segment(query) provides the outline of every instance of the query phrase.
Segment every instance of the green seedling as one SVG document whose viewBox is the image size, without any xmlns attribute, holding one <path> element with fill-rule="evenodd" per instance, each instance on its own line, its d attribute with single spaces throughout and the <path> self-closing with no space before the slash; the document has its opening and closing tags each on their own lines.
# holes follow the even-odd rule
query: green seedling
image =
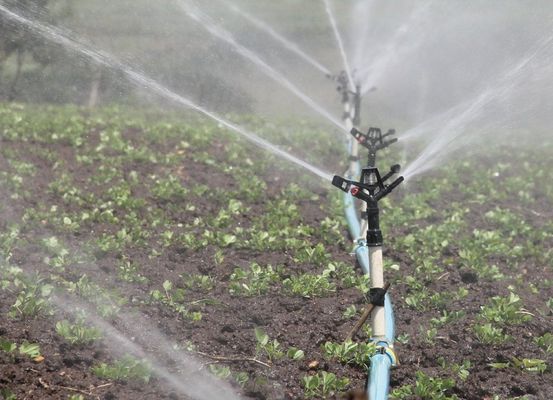
<svg viewBox="0 0 553 400">
<path fill-rule="evenodd" d="M 10 389 L 6 388 L 0 388 L 0 397 L 4 400 L 17 400 L 17 397 Z"/>
<path fill-rule="evenodd" d="M 490 323 L 483 324 L 478 324 L 473 326 L 473 329 L 478 340 L 485 344 L 493 344 L 497 345 L 502 344 L 511 339 L 511 336 L 505 334 L 503 328 L 499 328 L 494 326 Z"/>
<path fill-rule="evenodd" d="M 14 284 L 19 290 L 15 303 L 10 308 L 8 315 L 13 318 L 20 316 L 22 318 L 35 318 L 42 314 L 45 315 L 52 315 L 52 310 L 49 302 L 49 298 L 54 288 L 52 285 L 44 283 L 46 281 L 37 275 L 30 279 L 23 279 L 17 278 L 14 280 Z"/>
<path fill-rule="evenodd" d="M 279 281 L 283 269 L 281 268 L 274 269 L 270 265 L 263 267 L 256 263 L 252 263 L 248 270 L 236 267 L 230 277 L 229 288 L 230 295 L 241 296 L 253 296 L 265 294 L 268 292 L 270 286 Z"/>
<path fill-rule="evenodd" d="M 509 325 L 520 324 L 528 321 L 532 318 L 531 314 L 522 308 L 522 302 L 519 296 L 511 292 L 508 297 L 503 297 L 497 296 L 490 299 L 489 304 L 481 307 L 481 311 L 480 314 L 481 318 L 491 323 L 494 323 L 502 325 Z"/>
<path fill-rule="evenodd" d="M 93 373 L 99 377 L 99 378 L 112 380 L 123 381 L 136 379 L 148 383 L 152 374 L 150 365 L 145 360 L 139 360 L 127 355 L 121 359 L 111 364 L 102 363 L 92 368 Z"/>
<path fill-rule="evenodd" d="M 284 356 L 280 343 L 275 339 L 271 341 L 268 335 L 265 331 L 260 328 L 255 328 L 256 346 L 256 352 L 258 355 L 264 353 L 270 361 L 278 360 Z"/>
<path fill-rule="evenodd" d="M 346 389 L 350 382 L 348 378 L 337 378 L 335 374 L 324 371 L 320 371 L 317 375 L 308 376 L 304 376 L 302 380 L 304 388 L 304 393 L 306 398 L 319 397 L 325 398 L 335 393 L 343 392 Z"/>
<path fill-rule="evenodd" d="M 102 338 L 102 334 L 100 330 L 94 327 L 87 327 L 83 321 L 78 321 L 73 324 L 66 320 L 56 322 L 56 330 L 57 334 L 64 338 L 69 344 L 80 346 L 89 344 Z"/>
<path fill-rule="evenodd" d="M 392 399 L 401 400 L 415 398 L 419 399 L 440 400 L 457 400 L 458 396 L 447 394 L 451 389 L 455 387 L 455 380 L 448 378 L 430 377 L 421 371 L 417 371 L 415 385 L 406 385 L 393 390 L 390 395 Z"/>
<path fill-rule="evenodd" d="M 549 354 L 553 353 L 553 334 L 552 334 L 548 332 L 543 335 L 539 337 L 534 338 L 534 343 L 539 347 Z"/>
<path fill-rule="evenodd" d="M 290 347 L 287 352 L 287 356 L 292 360 L 297 361 L 304 359 L 305 355 L 304 351 L 295 347 Z"/>
<path fill-rule="evenodd" d="M 342 343 L 326 342 L 322 347 L 323 353 L 326 358 L 336 360 L 345 365 L 354 365 L 366 368 L 368 365 L 370 358 L 376 351 L 376 346 L 373 342 L 365 343 L 359 343 L 348 340 Z"/>
<path fill-rule="evenodd" d="M 25 355 L 33 359 L 37 358 L 37 357 L 41 356 L 39 344 L 33 344 L 25 341 L 19 346 L 19 350 L 20 354 Z"/>
<path fill-rule="evenodd" d="M 332 269 L 326 269 L 321 274 L 317 275 L 307 273 L 290 277 L 283 281 L 283 286 L 286 292 L 290 294 L 305 297 L 307 298 L 324 296 L 336 290 L 336 284 L 329 279 L 331 279 Z"/>
</svg>

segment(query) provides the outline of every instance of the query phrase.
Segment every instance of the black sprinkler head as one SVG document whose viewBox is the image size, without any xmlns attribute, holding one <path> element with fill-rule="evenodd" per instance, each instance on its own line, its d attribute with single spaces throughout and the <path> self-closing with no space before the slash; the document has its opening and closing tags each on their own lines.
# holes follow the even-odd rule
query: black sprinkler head
<svg viewBox="0 0 553 400">
<path fill-rule="evenodd" d="M 368 165 L 370 167 L 374 167 L 376 162 L 376 155 L 377 151 L 385 148 L 398 141 L 398 138 L 392 138 L 388 140 L 383 140 L 387 137 L 395 134 L 396 133 L 394 129 L 391 129 L 383 135 L 382 131 L 378 128 L 371 127 L 366 134 L 364 134 L 355 128 L 352 128 L 351 132 L 350 132 L 353 136 L 361 145 L 369 150 Z"/>
<path fill-rule="evenodd" d="M 379 174 L 378 168 L 374 167 L 363 168 L 360 181 L 349 180 L 336 175 L 333 177 L 332 184 L 338 188 L 345 192 L 349 192 L 355 197 L 366 202 L 377 202 L 386 196 L 402 182 L 405 179 L 401 176 L 388 185 L 384 182 L 397 172 L 396 165 L 391 168 L 390 172 L 383 177 Z"/>
<path fill-rule="evenodd" d="M 345 192 L 349 192 L 354 197 L 366 203 L 367 203 L 367 210 L 363 217 L 367 219 L 368 223 L 367 238 L 367 245 L 373 247 L 382 245 L 383 240 L 379 225 L 379 216 L 378 201 L 385 197 L 403 182 L 404 178 L 401 176 L 394 180 L 391 184 L 387 185 L 384 182 L 396 172 L 398 166 L 393 166 L 388 174 L 382 177 L 376 167 L 363 168 L 360 181 L 359 182 L 342 178 L 339 176 L 333 176 L 332 184 Z"/>
</svg>

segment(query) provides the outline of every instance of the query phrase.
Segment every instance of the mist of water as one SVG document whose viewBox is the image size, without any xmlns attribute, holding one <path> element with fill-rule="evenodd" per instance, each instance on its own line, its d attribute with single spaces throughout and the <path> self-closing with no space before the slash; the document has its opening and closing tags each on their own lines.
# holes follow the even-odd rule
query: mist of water
<svg viewBox="0 0 553 400">
<path fill-rule="evenodd" d="M 354 70 L 352 72 L 358 79 L 359 77 L 357 71 L 365 66 L 362 64 L 366 61 L 367 45 L 369 34 L 370 20 L 372 8 L 374 5 L 374 0 L 363 0 L 356 3 L 352 8 L 350 20 L 352 20 L 350 37 L 352 38 L 353 48 L 352 66 Z"/>
<path fill-rule="evenodd" d="M 279 33 L 268 24 L 255 17 L 239 8 L 237 5 L 224 2 L 223 3 L 228 6 L 236 13 L 260 30 L 266 33 L 278 42 L 285 48 L 298 56 L 306 62 L 311 65 L 324 74 L 327 75 L 331 74 L 330 70 L 324 66 L 319 62 L 309 55 L 296 44 Z"/>
<path fill-rule="evenodd" d="M 432 2 L 428 2 L 417 4 L 407 20 L 402 24 L 398 28 L 390 39 L 381 47 L 371 55 L 367 65 L 362 66 L 356 65 L 359 69 L 358 76 L 362 83 L 362 94 L 366 94 L 378 81 L 387 71 L 391 63 L 401 57 L 401 53 L 413 48 L 421 41 L 422 37 L 420 33 L 416 35 L 413 34 L 413 28 L 419 26 L 421 21 Z M 411 43 L 406 48 L 405 43 Z M 417 40 L 412 40 L 414 35 Z M 411 37 L 411 42 L 406 38 Z"/>
<path fill-rule="evenodd" d="M 337 119 L 319 105 L 284 76 L 264 61 L 255 53 L 242 45 L 234 38 L 232 34 L 220 26 L 215 21 L 193 4 L 185 0 L 180 0 L 179 5 L 188 16 L 204 28 L 214 36 L 229 44 L 241 55 L 259 67 L 262 72 L 288 90 L 301 100 L 313 110 L 330 122 L 345 132 L 346 129 L 342 122 Z"/>
<path fill-rule="evenodd" d="M 240 398 L 228 383 L 220 380 L 202 369 L 202 364 L 185 352 L 177 350 L 174 345 L 170 345 L 162 334 L 146 319 L 133 317 L 119 313 L 117 317 L 117 323 L 125 326 L 128 334 L 123 333 L 112 324 L 97 316 L 89 305 L 84 303 L 77 297 L 68 293 L 54 295 L 50 299 L 55 306 L 67 313 L 73 315 L 80 310 L 85 310 L 85 317 L 87 322 L 101 330 L 104 336 L 103 343 L 112 351 L 112 355 L 122 356 L 128 354 L 146 361 L 151 367 L 153 373 L 164 380 L 175 390 L 179 393 L 197 400 L 220 399 L 239 400 Z M 170 362 L 178 368 L 178 372 L 172 372 L 164 366 Z M 155 356 L 144 347 L 155 348 Z M 142 345 L 137 342 L 144 341 Z M 132 338 L 127 337 L 132 334 Z"/>
<path fill-rule="evenodd" d="M 148 90 L 163 98 L 171 101 L 181 106 L 195 110 L 215 121 L 259 147 L 310 172 L 327 181 L 332 180 L 332 175 L 290 154 L 264 139 L 229 121 L 184 97 L 172 91 L 151 78 L 139 72 L 118 60 L 108 53 L 94 49 L 93 47 L 74 37 L 68 32 L 53 26 L 28 19 L 10 10 L 1 4 L 0 10 L 7 18 L 24 26 L 45 38 L 83 56 L 102 66 L 119 71 L 125 75 L 130 82 L 137 86 Z"/>
<path fill-rule="evenodd" d="M 350 85 L 354 85 L 354 82 L 351 69 L 340 32 L 338 28 L 334 14 L 331 6 L 329 0 L 323 0 L 326 12 L 328 16 L 339 50 L 341 56 L 345 71 L 347 75 Z M 352 86 L 351 89 L 355 89 Z"/>
<path fill-rule="evenodd" d="M 404 142 L 438 132 L 437 136 L 433 137 L 428 145 L 407 167 L 403 175 L 407 179 L 432 169 L 446 156 L 468 143 L 485 139 L 485 133 L 501 126 L 507 116 L 502 115 L 494 116 L 493 108 L 498 106 L 507 101 L 514 100 L 530 103 L 530 109 L 532 105 L 532 99 L 519 98 L 517 90 L 523 87 L 530 73 L 546 78 L 551 75 L 553 56 L 553 35 L 549 35 L 536 44 L 521 60 L 503 72 L 486 87 L 474 96 L 444 112 L 410 129 L 400 136 Z M 480 123 L 476 130 L 481 134 L 477 137 L 467 135 L 467 127 L 473 126 L 475 122 Z"/>
</svg>

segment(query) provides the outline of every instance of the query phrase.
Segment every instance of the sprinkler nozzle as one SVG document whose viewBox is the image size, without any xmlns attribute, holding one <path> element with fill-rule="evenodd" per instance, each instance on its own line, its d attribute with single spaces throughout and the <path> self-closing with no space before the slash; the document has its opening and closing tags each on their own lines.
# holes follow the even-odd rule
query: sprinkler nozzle
<svg viewBox="0 0 553 400">
<path fill-rule="evenodd" d="M 382 181 L 384 182 L 386 181 L 395 174 L 399 173 L 401 168 L 399 164 L 398 164 L 391 166 L 390 170 L 387 174 L 382 177 Z"/>
</svg>

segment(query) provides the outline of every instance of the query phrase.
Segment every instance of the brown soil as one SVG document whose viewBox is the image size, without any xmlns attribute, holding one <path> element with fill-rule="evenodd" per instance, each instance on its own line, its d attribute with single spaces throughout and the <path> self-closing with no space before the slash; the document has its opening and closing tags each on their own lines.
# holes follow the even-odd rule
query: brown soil
<svg viewBox="0 0 553 400">
<path fill-rule="evenodd" d="M 217 303 L 197 305 L 203 316 L 201 321 L 193 323 L 162 306 L 132 302 L 124 306 L 122 312 L 144 316 L 172 342 L 181 343 L 192 342 L 200 352 L 227 357 L 254 357 L 255 341 L 253 329 L 261 326 L 286 349 L 291 345 L 304 350 L 307 358 L 299 363 L 283 358 L 266 367 L 250 361 L 228 362 L 233 370 L 247 372 L 251 379 L 242 392 L 244 396 L 254 399 L 302 399 L 301 376 L 310 372 L 308 365 L 313 359 L 319 362 L 317 370 L 327 370 L 350 378 L 354 387 L 362 387 L 367 371 L 323 359 L 320 346 L 326 341 L 341 341 L 354 323 L 343 319 L 342 314 L 350 304 L 362 307 L 365 301 L 357 290 L 340 288 L 331 296 L 309 299 L 284 296 L 277 288 L 259 297 L 232 297 L 226 284 L 235 266 L 247 266 L 253 261 L 263 264 L 282 265 L 295 272 L 312 272 L 308 266 L 296 266 L 291 255 L 284 252 L 255 253 L 230 247 L 224 250 L 225 261 L 217 267 L 213 261 L 214 246 L 195 251 L 173 244 L 153 260 L 148 257 L 152 248 L 158 247 L 157 238 L 151 237 L 143 246 L 131 248 L 126 254 L 142 267 L 140 273 L 149 279 L 149 284 L 141 286 L 113 280 L 113 267 L 118 261 L 113 254 L 101 254 L 85 271 L 91 279 L 107 287 L 115 287 L 129 299 L 146 299 L 151 289 L 159 289 L 165 280 L 177 281 L 181 273 L 209 273 L 217 283 L 209 294 L 191 290 L 186 294 L 192 301 L 208 297 Z M 487 365 L 516 356 L 522 358 L 543 358 L 553 366 L 553 356 L 538 353 L 531 338 L 553 330 L 553 317 L 536 312 L 552 294 L 543 291 L 523 293 L 527 310 L 533 311 L 534 317 L 528 325 L 507 329 L 514 339 L 506 345 L 495 347 L 476 342 L 469 325 L 489 296 L 507 294 L 510 281 L 495 283 L 466 279 L 454 261 L 444 266 L 449 275 L 428 285 L 435 291 L 455 291 L 461 284 L 468 288 L 469 294 L 460 305 L 469 318 L 441 328 L 435 345 L 428 345 L 418 338 L 420 326 L 426 326 L 435 313 L 422 314 L 407 307 L 403 301 L 409 289 L 401 284 L 394 284 L 391 289 L 394 303 L 398 334 L 410 334 L 409 344 L 395 344 L 402 365 L 392 372 L 392 388 L 414 382 L 415 372 L 421 370 L 433 376 L 444 376 L 436 360 L 441 356 L 449 363 L 470 359 L 473 367 L 467 380 L 456 385 L 453 391 L 460 399 L 486 399 L 497 393 L 503 398 L 530 395 L 546 400 L 553 391 L 552 373 L 539 374 L 523 373 L 513 369 L 495 370 Z M 162 379 L 153 377 L 148 385 L 137 381 L 113 382 L 97 378 L 91 371 L 91 366 L 112 360 L 111 350 L 103 343 L 77 348 L 69 346 L 55 333 L 54 325 L 61 315 L 25 320 L 7 318 L 8 311 L 14 300 L 13 293 L 0 290 L 0 336 L 19 343 L 25 340 L 39 343 L 46 360 L 38 363 L 17 354 L 14 359 L 0 351 L 0 387 L 8 387 L 21 399 L 67 399 L 69 395 L 81 394 L 87 399 L 174 399 L 183 398 Z M 47 190 L 47 186 L 54 178 L 53 161 L 38 157 L 31 149 L 46 146 L 40 143 L 21 143 L 4 140 L 0 144 L 12 150 L 37 167 L 37 173 L 27 187 L 34 195 L 15 201 L 4 195 L 1 199 L 0 229 L 6 229 L 9 221 L 18 221 L 24 210 L 42 203 L 55 203 L 72 210 Z M 213 167 L 198 164 L 185 156 L 177 172 L 185 185 L 200 182 L 212 187 L 222 185 L 231 190 L 235 186 L 231 176 Z M 47 236 L 49 229 L 47 221 L 43 227 L 27 227 L 21 236 L 30 242 L 14 250 L 11 262 L 26 270 L 42 269 L 40 249 L 32 252 L 34 238 Z M 98 165 L 83 166 L 76 162 L 74 151 L 69 145 L 47 145 L 64 161 L 65 169 L 75 177 L 77 185 L 95 172 Z M 301 201 L 298 205 L 305 224 L 317 227 L 330 211 L 321 208 L 321 204 L 328 204 L 328 189 L 315 188 L 320 202 Z M 203 203 L 197 198 L 194 214 L 182 212 L 178 204 L 166 204 L 171 220 L 187 223 L 196 216 L 213 215 L 227 201 L 223 198 L 216 202 Z M 63 238 L 76 248 L 113 227 L 83 225 L 79 231 Z M 163 166 L 139 162 L 124 167 L 126 172 L 137 171 L 141 177 L 159 173 Z M 233 222 L 248 228 L 263 211 L 264 204 L 247 204 L 253 209 Z M 553 276 L 551 268 L 530 264 L 525 267 L 533 283 Z M 274 198 L 292 178 L 275 180 L 267 175 L 269 199 Z M 353 259 L 343 247 L 337 244 L 327 247 L 334 259 L 354 263 Z M 386 247 L 385 256 L 401 263 L 402 271 L 410 271 L 406 256 Z M 476 204 L 471 214 L 475 224 L 483 224 L 481 216 L 491 207 Z M 435 208 L 446 207 L 461 194 L 457 191 L 440 199 Z M 545 201 L 535 205 L 534 212 L 551 216 L 551 205 Z M 173 148 L 175 143 L 154 144 L 156 152 L 162 153 Z M 417 231 L 417 227 L 399 228 L 384 235 L 395 235 Z M 116 319 L 112 321 L 125 333 L 127 328 Z M 145 342 L 147 349 L 155 351 L 157 344 Z M 0 171 L 9 168 L 0 156 Z M 89 140 L 97 142 L 97 132 L 91 132 Z M 100 196 L 103 189 L 97 186 L 92 193 Z M 214 361 L 208 357 L 199 357 L 205 364 Z M 390 274 L 393 282 L 398 281 L 400 274 Z M 533 217 L 532 222 L 539 226 L 541 217 Z M 139 344 L 149 335 L 135 338 Z M 224 153 L 220 145 L 214 152 Z M 136 326 L 129 335 L 136 336 Z M 134 193 L 143 198 L 147 193 Z M 154 205 L 157 200 L 146 197 Z M 66 272 L 68 278 L 76 273 Z"/>
</svg>

